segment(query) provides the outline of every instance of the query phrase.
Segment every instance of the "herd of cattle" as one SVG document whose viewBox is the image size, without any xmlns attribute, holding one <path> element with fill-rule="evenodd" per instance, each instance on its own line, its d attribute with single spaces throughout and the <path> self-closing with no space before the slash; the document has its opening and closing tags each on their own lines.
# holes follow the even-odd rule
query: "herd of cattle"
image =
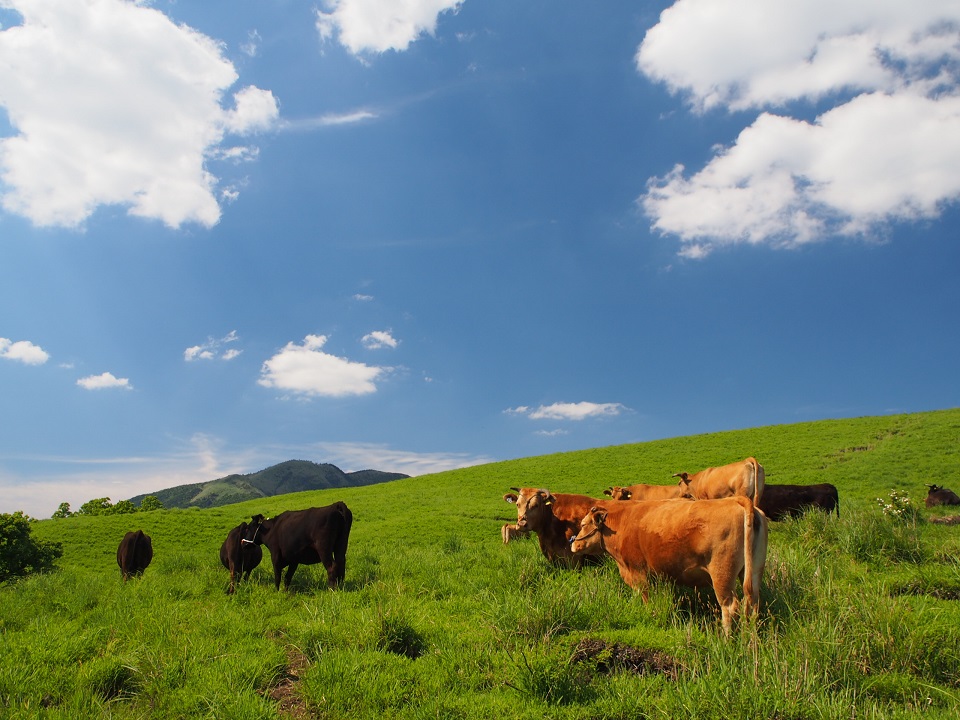
<svg viewBox="0 0 960 720">
<path fill-rule="evenodd" d="M 610 555 L 616 561 L 623 581 L 647 597 L 647 578 L 652 575 L 693 587 L 712 587 L 721 609 L 722 629 L 729 634 L 736 615 L 755 615 L 758 607 L 760 586 L 767 555 L 768 522 L 799 516 L 812 508 L 839 515 L 839 497 L 836 487 L 827 483 L 811 485 L 766 485 L 764 469 L 754 457 L 694 474 L 677 473 L 677 485 L 612 486 L 602 493 L 610 499 L 597 499 L 585 495 L 553 493 L 544 488 L 514 488 L 502 497 L 517 506 L 517 523 L 502 525 L 503 543 L 532 532 L 537 535 L 542 554 L 552 563 L 578 567 Z M 260 564 L 266 544 L 273 564 L 275 587 L 279 590 L 282 575 L 286 590 L 299 564 L 324 564 L 330 589 L 338 587 L 344 579 L 346 553 L 353 516 L 343 501 L 325 507 L 283 512 L 270 520 L 259 514 L 232 529 L 220 548 L 220 561 L 230 574 L 229 593 Z M 126 533 L 116 553 L 123 580 L 143 573 L 153 558 L 151 538 L 140 530 Z M 930 484 L 925 506 L 960 505 L 960 498 L 953 491 Z M 736 597 L 737 580 L 742 584 L 742 601 Z"/>
</svg>

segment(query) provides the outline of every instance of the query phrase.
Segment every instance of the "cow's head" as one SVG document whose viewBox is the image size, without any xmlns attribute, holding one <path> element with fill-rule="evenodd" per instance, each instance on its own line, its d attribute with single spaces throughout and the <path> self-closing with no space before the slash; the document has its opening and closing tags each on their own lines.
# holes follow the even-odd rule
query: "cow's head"
<svg viewBox="0 0 960 720">
<path fill-rule="evenodd" d="M 632 499 L 632 492 L 627 488 L 619 486 L 613 486 L 610 488 L 603 491 L 603 494 L 609 496 L 615 500 L 628 500 Z"/>
<path fill-rule="evenodd" d="M 572 553 L 576 555 L 581 554 L 598 555 L 604 552 L 604 544 L 605 520 L 607 516 L 607 511 L 593 506 L 582 520 L 578 534 L 571 541 L 570 548 Z"/>
<path fill-rule="evenodd" d="M 690 476 L 685 472 L 681 472 L 673 475 L 672 477 L 679 478 L 678 485 L 681 497 L 693 497 L 690 486 Z"/>
<path fill-rule="evenodd" d="M 536 531 L 541 527 L 547 515 L 552 514 L 551 507 L 555 500 L 554 496 L 546 489 L 522 488 L 511 488 L 516 494 L 510 493 L 503 495 L 506 501 L 516 504 L 518 513 L 517 527 L 521 530 L 528 531 Z"/>
<path fill-rule="evenodd" d="M 240 545 L 242 548 L 254 543 L 262 543 L 262 534 L 265 529 L 263 526 L 266 521 L 265 517 L 261 513 L 253 516 L 250 524 L 244 523 L 242 525 Z"/>
<path fill-rule="evenodd" d="M 933 485 L 926 485 L 927 488 L 928 486 L 928 494 L 933 494 L 942 490 L 943 488 L 942 487 L 935 484 L 931 484 Z"/>
</svg>

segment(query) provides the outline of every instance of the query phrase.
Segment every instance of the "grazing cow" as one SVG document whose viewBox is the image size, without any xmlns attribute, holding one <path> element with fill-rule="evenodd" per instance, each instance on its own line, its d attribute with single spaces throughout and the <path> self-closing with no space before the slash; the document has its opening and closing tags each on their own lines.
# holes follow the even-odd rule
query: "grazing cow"
<svg viewBox="0 0 960 720">
<path fill-rule="evenodd" d="M 152 542 L 150 537 L 141 530 L 127 532 L 121 541 L 117 551 L 117 561 L 124 581 L 135 575 L 140 576 L 150 563 L 153 556 Z"/>
<path fill-rule="evenodd" d="M 249 523 L 243 522 L 231 530 L 220 549 L 220 561 L 230 573 L 230 583 L 227 592 L 231 595 L 235 589 L 235 584 L 242 579 L 249 579 L 251 571 L 259 565 L 262 560 L 262 547 L 250 540 L 245 539 Z"/>
<path fill-rule="evenodd" d="M 703 469 L 692 476 L 683 471 L 672 476 L 681 478 L 678 484 L 682 495 L 688 495 L 695 499 L 717 499 L 737 495 L 749 497 L 755 506 L 759 504 L 763 492 L 765 477 L 764 469 L 754 457 L 720 467 Z"/>
<path fill-rule="evenodd" d="M 510 488 L 516 492 L 504 494 L 503 499 L 517 506 L 518 516 L 517 526 L 520 530 L 537 534 L 542 554 L 553 564 L 580 567 L 586 560 L 583 555 L 574 557 L 570 549 L 570 541 L 578 533 L 580 521 L 591 508 L 605 502 L 583 495 L 569 494 L 552 494 L 547 489 L 525 488 Z"/>
<path fill-rule="evenodd" d="M 592 508 L 583 518 L 580 530 L 571 545 L 574 555 L 604 551 L 614 558 L 624 581 L 634 589 L 640 589 L 646 602 L 649 574 L 663 577 L 683 585 L 713 588 L 721 609 L 723 632 L 729 634 L 739 607 L 744 616 L 755 614 L 758 606 L 760 585 L 766 559 L 768 530 L 767 518 L 756 509 L 748 498 L 737 496 L 718 500 L 692 502 L 677 500 L 608 503 L 605 508 Z M 742 608 L 736 596 L 736 582 L 739 577 L 743 585 Z"/>
<path fill-rule="evenodd" d="M 811 508 L 819 509 L 829 514 L 835 511 L 838 518 L 840 514 L 838 489 L 833 485 L 826 483 L 807 485 L 787 485 L 765 484 L 762 497 L 757 507 L 766 514 L 770 520 L 779 521 L 787 517 L 798 517 Z"/>
<path fill-rule="evenodd" d="M 288 590 L 295 571 L 299 564 L 311 564 L 322 563 L 328 572 L 328 587 L 335 589 L 344 579 L 346 554 L 353 517 L 351 512 L 341 500 L 326 507 L 284 512 L 272 519 L 265 519 L 263 515 L 255 515 L 247 529 L 246 540 L 267 546 L 270 552 L 274 570 L 275 587 L 279 590 L 282 570 L 288 568 L 284 578 L 284 588 Z"/>
<path fill-rule="evenodd" d="M 612 486 L 608 489 L 603 491 L 603 494 L 609 496 L 615 500 L 663 500 L 681 498 L 681 491 L 679 486 L 667 485 L 636 484 L 628 487 Z"/>
<path fill-rule="evenodd" d="M 501 529 L 503 542 L 504 544 L 508 544 L 513 539 L 518 539 L 525 538 L 529 531 L 520 529 L 516 524 L 504 524 Z"/>
<path fill-rule="evenodd" d="M 960 505 L 960 497 L 952 491 L 943 487 L 935 485 L 927 485 L 928 489 L 928 494 L 925 503 L 927 508 L 943 505 Z"/>
</svg>

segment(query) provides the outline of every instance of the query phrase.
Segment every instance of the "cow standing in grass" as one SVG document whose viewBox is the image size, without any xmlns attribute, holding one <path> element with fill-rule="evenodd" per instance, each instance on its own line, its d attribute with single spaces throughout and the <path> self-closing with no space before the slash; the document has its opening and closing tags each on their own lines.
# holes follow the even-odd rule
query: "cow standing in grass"
<svg viewBox="0 0 960 720">
<path fill-rule="evenodd" d="M 220 549 L 220 561 L 230 573 L 230 583 L 227 591 L 230 595 L 234 592 L 236 583 L 243 579 L 249 579 L 251 571 L 259 565 L 262 560 L 262 548 L 256 543 L 245 538 L 248 533 L 248 523 L 244 522 L 231 530 Z"/>
<path fill-rule="evenodd" d="M 607 553 L 613 557 L 626 584 L 640 591 L 646 602 L 649 576 L 658 576 L 692 587 L 712 587 L 721 609 L 723 632 L 728 635 L 739 609 L 745 617 L 757 613 L 761 580 L 766 560 L 768 529 L 767 518 L 745 497 L 738 496 L 724 499 L 691 502 L 687 500 L 645 501 L 608 503 L 605 507 L 592 507 L 584 517 L 578 533 L 571 544 L 573 555 Z M 743 587 L 742 605 L 736 595 L 736 583 L 739 577 Z"/>
<path fill-rule="evenodd" d="M 522 531 L 536 533 L 542 553 L 547 560 L 555 564 L 579 567 L 585 562 L 585 555 L 574 557 L 570 549 L 570 540 L 576 535 L 582 518 L 592 507 L 604 502 L 584 495 L 553 493 L 544 488 L 510 488 L 515 492 L 504 494 L 503 499 L 517 506 L 518 515 L 517 528 Z"/>
<path fill-rule="evenodd" d="M 152 542 L 150 537 L 141 530 L 127 532 L 121 541 L 117 553 L 117 561 L 121 571 L 121 575 L 124 582 L 133 576 L 138 576 L 142 574 L 151 562 L 153 555 Z"/>
<path fill-rule="evenodd" d="M 838 518 L 840 514 L 838 489 L 833 485 L 826 483 L 807 485 L 784 485 L 766 484 L 758 507 L 770 520 L 779 521 L 789 517 L 799 517 L 811 509 L 818 509 L 829 514 L 835 511 Z"/>
<path fill-rule="evenodd" d="M 255 515 L 247 529 L 245 540 L 266 545 L 270 552 L 274 570 L 275 587 L 279 590 L 283 569 L 287 568 L 284 580 L 284 588 L 288 590 L 293 576 L 299 564 L 323 564 L 328 574 L 328 586 L 333 590 L 344 581 L 346 554 L 353 517 L 345 503 L 340 501 L 325 507 L 294 511 L 286 511 L 271 519 L 267 519 L 262 515 Z"/>
<path fill-rule="evenodd" d="M 678 486 L 682 495 L 691 497 L 698 500 L 709 499 L 716 499 L 738 495 L 750 498 L 754 505 L 759 505 L 763 493 L 765 478 L 764 469 L 754 457 L 720 467 L 713 467 L 702 470 L 692 475 L 685 472 L 676 473 L 673 477 L 679 477 Z"/>
</svg>

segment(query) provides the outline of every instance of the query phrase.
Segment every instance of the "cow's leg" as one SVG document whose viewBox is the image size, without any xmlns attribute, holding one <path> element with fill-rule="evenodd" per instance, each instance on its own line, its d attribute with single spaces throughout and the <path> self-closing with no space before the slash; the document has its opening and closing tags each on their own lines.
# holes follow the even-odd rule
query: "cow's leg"
<svg viewBox="0 0 960 720">
<path fill-rule="evenodd" d="M 721 618 L 723 631 L 725 635 L 729 636 L 731 632 L 734 618 L 736 617 L 739 605 L 734 589 L 734 584 L 731 582 L 720 583 L 715 581 L 714 586 L 715 593 L 721 609 Z"/>
<path fill-rule="evenodd" d="M 278 591 L 280 587 L 281 578 L 284 566 L 278 558 L 274 558 L 273 560 L 275 587 Z"/>
<path fill-rule="evenodd" d="M 284 580 L 284 586 L 285 590 L 289 590 L 293 575 L 298 566 L 298 563 L 291 563 L 288 568 Z"/>
</svg>

